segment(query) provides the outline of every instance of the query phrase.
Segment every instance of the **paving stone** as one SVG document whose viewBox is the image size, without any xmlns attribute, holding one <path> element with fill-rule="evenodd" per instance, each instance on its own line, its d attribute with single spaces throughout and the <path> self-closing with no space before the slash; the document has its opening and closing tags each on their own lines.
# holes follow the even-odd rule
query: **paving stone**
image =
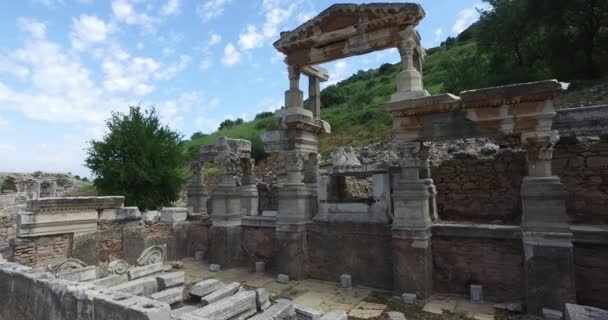
<svg viewBox="0 0 608 320">
<path fill-rule="evenodd" d="M 331 294 L 312 291 L 308 291 L 298 296 L 294 299 L 294 302 L 308 307 L 315 308 L 319 307 L 322 303 L 330 297 Z"/>
<path fill-rule="evenodd" d="M 219 281 L 215 279 L 209 279 L 207 280 L 201 281 L 197 283 L 191 288 L 190 295 L 194 297 L 199 299 L 210 294 L 219 289 L 223 287 L 223 284 Z"/>
<path fill-rule="evenodd" d="M 182 285 L 184 284 L 185 276 L 185 272 L 181 271 L 177 272 L 174 272 L 157 275 L 156 278 L 158 285 L 159 290 L 163 290 L 176 286 Z"/>
<path fill-rule="evenodd" d="M 347 320 L 348 317 L 346 312 L 342 310 L 335 310 L 330 312 L 329 312 L 324 315 L 319 319 L 323 320 Z M 392 320 L 406 320 L 405 317 L 402 319 L 389 319 Z"/>
<path fill-rule="evenodd" d="M 404 314 L 400 312 L 390 311 L 392 312 L 388 312 L 387 315 L 388 320 L 407 320 Z"/>
<path fill-rule="evenodd" d="M 150 297 L 152 299 L 169 304 L 179 303 L 183 301 L 183 296 L 184 286 L 176 287 L 171 288 L 151 294 Z"/>
<path fill-rule="evenodd" d="M 365 319 L 376 317 L 382 314 L 382 312 L 388 307 L 383 304 L 379 304 L 364 302 L 362 301 L 353 309 L 348 313 L 349 316 L 354 317 Z"/>
<path fill-rule="evenodd" d="M 212 293 L 201 298 L 201 302 L 203 306 L 208 305 L 233 295 L 238 292 L 241 287 L 240 283 L 236 282 L 233 282 L 217 290 Z"/>
<path fill-rule="evenodd" d="M 159 273 L 163 271 L 163 263 L 159 262 L 160 263 L 156 263 L 130 269 L 127 272 L 129 280 L 132 280 L 148 276 L 154 274 Z"/>
<path fill-rule="evenodd" d="M 282 301 L 276 303 L 262 313 L 255 316 L 248 320 L 280 320 L 295 319 L 296 315 L 295 313 L 295 309 L 292 303 Z"/>
</svg>

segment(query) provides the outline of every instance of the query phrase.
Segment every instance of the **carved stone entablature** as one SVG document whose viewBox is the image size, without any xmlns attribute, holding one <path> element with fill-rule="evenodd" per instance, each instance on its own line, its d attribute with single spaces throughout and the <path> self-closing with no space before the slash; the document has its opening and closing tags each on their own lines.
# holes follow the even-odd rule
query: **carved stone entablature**
<svg viewBox="0 0 608 320">
<path fill-rule="evenodd" d="M 215 145 L 201 147 L 201 151 L 200 153 L 202 161 L 207 161 L 214 162 L 220 169 L 224 177 L 241 175 L 241 161 L 244 159 L 251 159 L 251 141 L 242 139 L 235 139 L 224 137 L 220 137 L 216 141 Z"/>
<path fill-rule="evenodd" d="M 27 203 L 26 210 L 29 211 L 39 212 L 62 211 L 75 211 L 92 210 L 115 209 L 119 208 L 124 204 L 125 196 L 104 196 L 102 197 L 67 197 L 45 198 L 30 200 Z"/>
<path fill-rule="evenodd" d="M 156 245 L 147 248 L 143 251 L 137 260 L 137 265 L 142 266 L 162 262 L 163 264 L 166 260 L 166 245 Z"/>
<path fill-rule="evenodd" d="M 71 258 L 69 258 L 61 262 L 54 264 L 48 266 L 48 270 L 54 274 L 56 275 L 82 268 L 87 267 L 87 264 L 77 259 Z"/>
<path fill-rule="evenodd" d="M 310 110 L 299 108 L 287 108 L 283 109 L 280 109 L 275 112 L 275 117 L 280 118 L 283 129 L 298 129 L 315 133 L 331 133 L 331 126 L 326 121 L 315 118 Z"/>
<path fill-rule="evenodd" d="M 424 115 L 429 114 L 449 112 L 461 109 L 461 98 L 449 93 L 436 95 L 388 102 L 381 105 L 380 110 L 391 114 L 394 118 Z"/>
<path fill-rule="evenodd" d="M 287 64 L 304 66 L 321 63 L 346 57 L 363 54 L 396 46 L 400 40 L 398 32 L 409 26 L 416 26 L 426 14 L 420 5 L 412 3 L 378 3 L 376 4 L 335 4 L 325 10 L 315 17 L 290 32 L 282 32 L 279 40 L 274 43 L 275 48 L 286 55 Z"/>
<path fill-rule="evenodd" d="M 481 108 L 496 107 L 504 105 L 519 104 L 526 102 L 540 102 L 553 99 L 568 88 L 569 84 L 558 82 L 556 79 L 525 83 L 521 83 L 503 86 L 494 87 L 464 91 L 460 93 L 462 104 L 464 109 Z"/>
<path fill-rule="evenodd" d="M 527 161 L 546 160 L 552 160 L 552 157 L 555 144 L 559 141 L 559 135 L 558 131 L 554 130 L 552 131 L 521 133 L 521 143 L 526 152 Z"/>
</svg>

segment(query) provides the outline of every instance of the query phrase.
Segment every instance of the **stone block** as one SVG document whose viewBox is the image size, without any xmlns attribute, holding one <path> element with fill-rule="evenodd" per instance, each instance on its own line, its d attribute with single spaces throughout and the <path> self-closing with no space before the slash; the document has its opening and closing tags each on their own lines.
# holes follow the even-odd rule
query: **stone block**
<svg viewBox="0 0 608 320">
<path fill-rule="evenodd" d="M 288 320 L 295 319 L 296 315 L 295 313 L 295 309 L 292 303 L 285 301 L 276 301 L 278 302 L 271 306 L 263 312 L 249 319 L 250 320 Z"/>
<path fill-rule="evenodd" d="M 408 304 L 412 305 L 416 304 L 417 299 L 416 298 L 416 294 L 408 293 L 403 293 L 401 296 L 401 302 L 404 304 Z"/>
<path fill-rule="evenodd" d="M 208 305 L 228 297 L 233 295 L 240 290 L 241 286 L 239 282 L 233 282 L 201 298 L 201 304 L 204 306 Z"/>
<path fill-rule="evenodd" d="M 180 316 L 180 320 L 202 319 L 215 320 L 242 319 L 247 319 L 244 317 L 253 315 L 256 311 L 255 293 L 251 291 L 241 291 L 230 297 L 221 300 L 189 313 L 186 313 Z"/>
<path fill-rule="evenodd" d="M 221 266 L 218 264 L 210 264 L 209 267 L 209 271 L 213 272 L 217 272 L 221 270 Z"/>
<path fill-rule="evenodd" d="M 542 314 L 543 320 L 563 320 L 563 315 L 561 311 L 544 308 L 542 308 Z"/>
<path fill-rule="evenodd" d="M 348 274 L 342 274 L 340 277 L 340 287 L 343 288 L 351 288 L 352 286 L 352 276 Z"/>
<path fill-rule="evenodd" d="M 159 221 L 160 219 L 160 212 L 155 210 L 153 211 L 146 211 L 143 215 L 143 219 L 146 224 L 153 224 Z"/>
<path fill-rule="evenodd" d="M 125 283 L 129 280 L 126 274 L 116 274 L 114 275 L 110 275 L 106 277 L 94 280 L 90 282 L 93 285 L 104 287 L 108 287 L 115 286 L 120 284 Z"/>
<path fill-rule="evenodd" d="M 141 278 L 124 283 L 114 286 L 110 287 L 111 290 L 122 292 L 138 296 L 148 296 L 153 293 L 157 292 L 158 288 L 157 282 L 155 278 L 149 277 Z"/>
<path fill-rule="evenodd" d="M 135 297 L 125 293 L 112 291 L 109 291 L 93 296 L 94 310 L 94 319 L 128 320 L 126 313 L 126 310 L 135 303 Z"/>
<path fill-rule="evenodd" d="M 146 248 L 145 231 L 145 226 L 125 226 L 123 229 L 122 239 L 123 247 L 123 260 L 129 264 L 133 265 L 137 265 L 137 260 L 140 255 Z"/>
<path fill-rule="evenodd" d="M 276 282 L 283 284 L 287 284 L 289 281 L 289 276 L 284 274 L 279 274 L 278 276 L 277 274 Z"/>
<path fill-rule="evenodd" d="M 98 241 L 97 236 L 97 232 L 90 232 L 86 233 L 76 232 L 73 236 L 72 253 L 72 257 L 81 261 L 88 265 L 97 265 L 99 260 L 97 245 Z"/>
<path fill-rule="evenodd" d="M 99 220 L 118 221 L 138 220 L 142 218 L 142 214 L 137 207 L 122 207 L 124 208 L 110 209 L 106 209 L 102 210 L 99 216 Z"/>
<path fill-rule="evenodd" d="M 567 303 L 565 306 L 565 314 L 566 320 L 587 320 L 608 319 L 608 311 L 593 307 L 579 305 L 575 304 L 571 304 Z"/>
<path fill-rule="evenodd" d="M 95 232 L 97 229 L 97 223 L 98 215 L 97 210 L 91 209 L 92 210 L 70 211 L 56 211 L 42 212 L 22 211 L 17 216 L 17 237 L 32 237 L 79 232 L 83 233 L 88 232 Z"/>
<path fill-rule="evenodd" d="M 187 208 L 177 207 L 168 207 L 162 209 L 161 214 L 160 220 L 161 222 L 172 223 L 186 221 L 187 217 Z"/>
<path fill-rule="evenodd" d="M 158 283 L 158 286 L 159 290 L 164 290 L 166 289 L 184 284 L 185 276 L 185 272 L 181 271 L 177 272 L 175 272 L 167 273 L 156 276 L 156 279 Z"/>
<path fill-rule="evenodd" d="M 333 310 L 323 315 L 320 319 L 323 320 L 347 320 L 348 317 L 346 312 L 342 310 Z M 406 320 L 404 316 L 402 319 L 396 318 L 388 318 L 391 320 Z"/>
<path fill-rule="evenodd" d="M 150 297 L 152 299 L 169 304 L 174 304 L 183 301 L 183 295 L 184 287 L 180 286 L 171 288 L 151 294 Z"/>
<path fill-rule="evenodd" d="M 57 277 L 63 279 L 73 281 L 86 281 L 93 280 L 97 278 L 97 266 L 88 266 L 85 267 L 68 271 L 57 274 Z"/>
<path fill-rule="evenodd" d="M 195 284 L 191 289 L 190 295 L 198 299 L 210 294 L 215 291 L 223 287 L 223 285 L 220 281 L 213 279 L 206 279 L 208 280 L 201 281 Z"/>
<path fill-rule="evenodd" d="M 185 306 L 175 309 L 171 311 L 171 319 L 175 319 L 179 318 L 182 314 L 189 313 L 198 309 L 200 308 L 197 306 L 189 305 L 185 305 Z"/>
<path fill-rule="evenodd" d="M 126 311 L 126 315 L 128 320 L 161 320 L 170 319 L 171 309 L 169 304 L 142 297 L 135 297 L 136 304 L 130 305 Z"/>
<path fill-rule="evenodd" d="M 267 309 L 271 304 L 269 300 L 269 295 L 268 291 L 264 288 L 258 288 L 255 290 L 256 294 L 256 306 L 258 311 L 263 311 Z"/>
<path fill-rule="evenodd" d="M 255 261 L 255 269 L 256 273 L 264 273 L 265 271 L 265 262 L 261 261 L 257 261 L 256 263 Z"/>
<path fill-rule="evenodd" d="M 129 280 L 132 280 L 144 277 L 158 273 L 163 271 L 163 263 L 153 263 L 155 264 L 144 265 L 146 266 L 136 267 L 131 269 L 127 271 L 128 276 Z"/>
<path fill-rule="evenodd" d="M 391 311 L 386 314 L 388 320 L 407 320 L 404 314 L 400 312 Z M 325 317 L 321 318 L 324 319 Z"/>
<path fill-rule="evenodd" d="M 473 303 L 483 303 L 483 289 L 481 285 L 470 285 L 470 302 Z"/>
<path fill-rule="evenodd" d="M 200 261 L 204 259 L 205 253 L 204 251 L 195 251 L 195 260 Z"/>
<path fill-rule="evenodd" d="M 278 213 L 276 210 L 265 210 L 262 212 L 262 216 L 267 217 L 276 217 Z"/>
<path fill-rule="evenodd" d="M 297 319 L 298 320 L 319 320 L 322 316 L 321 312 L 315 309 L 301 305 L 297 304 L 294 304 L 295 311 Z"/>
</svg>

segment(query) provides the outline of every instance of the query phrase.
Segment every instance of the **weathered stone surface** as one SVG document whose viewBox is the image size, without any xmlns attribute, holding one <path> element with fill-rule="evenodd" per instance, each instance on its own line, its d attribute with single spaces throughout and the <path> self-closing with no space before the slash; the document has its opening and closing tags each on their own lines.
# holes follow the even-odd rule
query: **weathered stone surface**
<svg viewBox="0 0 608 320">
<path fill-rule="evenodd" d="M 201 298 L 201 304 L 204 306 L 208 305 L 233 295 L 240 290 L 241 286 L 239 282 L 233 282 Z"/>
<path fill-rule="evenodd" d="M 177 287 L 171 288 L 151 294 L 149 297 L 152 299 L 169 304 L 174 304 L 183 301 L 183 296 L 184 286 Z"/>
<path fill-rule="evenodd" d="M 124 226 L 122 233 L 122 243 L 126 245 L 122 245 L 123 253 L 123 259 L 131 265 L 138 265 L 137 262 L 139 255 L 144 251 L 146 247 L 145 234 L 145 228 L 142 226 Z"/>
<path fill-rule="evenodd" d="M 273 305 L 271 306 L 262 313 L 261 313 L 249 319 L 251 320 L 296 320 L 295 308 L 291 302 L 283 301 L 278 301 Z"/>
<path fill-rule="evenodd" d="M 259 311 L 263 311 L 267 309 L 271 304 L 269 300 L 269 295 L 268 291 L 264 288 L 258 288 L 255 290 L 256 296 L 256 302 L 257 310 Z"/>
<path fill-rule="evenodd" d="M 181 285 L 184 283 L 185 277 L 185 272 L 181 271 L 177 272 L 173 272 L 169 273 L 161 274 L 157 276 L 156 277 L 158 284 L 159 290 L 163 290 L 176 286 Z"/>
<path fill-rule="evenodd" d="M 340 276 L 340 286 L 343 288 L 351 288 L 352 286 L 352 279 L 351 275 L 345 274 L 344 274 Z"/>
<path fill-rule="evenodd" d="M 80 260 L 89 265 L 97 265 L 99 260 L 99 252 L 97 249 L 97 244 L 98 240 L 97 236 L 97 232 L 89 232 L 87 233 L 75 232 L 73 238 L 72 253 L 72 257 Z"/>
<path fill-rule="evenodd" d="M 155 263 L 153 264 L 147 265 L 139 267 L 136 267 L 128 270 L 127 273 L 129 280 L 132 280 L 144 277 L 158 273 L 163 271 L 163 264 L 161 263 Z"/>
<path fill-rule="evenodd" d="M 137 207 L 122 207 L 124 208 L 111 209 L 107 209 L 102 211 L 99 217 L 100 220 L 119 221 L 138 220 L 142 218 L 142 214 Z"/>
<path fill-rule="evenodd" d="M 200 308 L 198 306 L 188 305 L 187 305 L 173 310 L 171 312 L 171 319 L 178 319 L 182 314 L 189 313 L 198 309 Z"/>
<path fill-rule="evenodd" d="M 172 223 L 184 221 L 187 219 L 187 208 L 177 207 L 167 207 L 162 209 L 160 219 L 161 222 Z"/>
<path fill-rule="evenodd" d="M 199 299 L 218 290 L 224 286 L 220 281 L 213 279 L 206 279 L 208 280 L 201 281 L 195 284 L 191 289 L 190 295 L 194 297 Z"/>
<path fill-rule="evenodd" d="M 403 293 L 401 296 L 401 302 L 404 304 L 409 304 L 411 305 L 416 304 L 416 294 L 407 293 Z"/>
<path fill-rule="evenodd" d="M 161 245 L 154 245 L 147 248 L 142 252 L 137 260 L 138 265 L 142 266 L 159 263 L 164 263 L 167 259 L 167 254 L 166 243 Z"/>
<path fill-rule="evenodd" d="M 155 210 L 151 211 L 146 211 L 143 215 L 143 221 L 147 224 L 153 224 L 159 221 L 160 221 L 160 212 Z"/>
<path fill-rule="evenodd" d="M 296 304 L 294 304 L 294 306 L 296 314 L 298 320 L 316 320 L 320 319 L 322 315 L 321 312 L 315 309 L 307 307 L 302 305 Z"/>
<path fill-rule="evenodd" d="M 604 319 L 608 319 L 608 311 L 593 307 L 585 306 L 574 304 L 565 304 L 565 320 L 589 320 Z"/>
<path fill-rule="evenodd" d="M 261 261 L 257 261 L 256 263 L 255 261 L 255 269 L 256 273 L 264 273 L 265 271 L 265 262 Z"/>
<path fill-rule="evenodd" d="M 57 277 L 67 280 L 74 281 L 87 281 L 92 280 L 97 278 L 97 266 L 90 266 L 68 271 L 57 273 Z"/>
<path fill-rule="evenodd" d="M 137 297 L 137 303 L 128 307 L 126 314 L 127 316 L 127 320 L 159 320 L 170 319 L 171 309 L 169 304 L 141 297 Z"/>
<path fill-rule="evenodd" d="M 125 283 L 129 280 L 126 274 L 113 274 L 115 275 L 110 275 L 106 277 L 97 279 L 90 282 L 91 284 L 103 287 L 110 287 Z"/>
<path fill-rule="evenodd" d="M 561 311 L 543 308 L 542 311 L 543 320 L 563 320 L 563 315 Z"/>
<path fill-rule="evenodd" d="M 323 315 L 320 319 L 323 320 L 347 320 L 348 317 L 346 312 L 342 310 L 335 310 L 327 313 Z M 390 320 L 406 320 L 402 313 L 401 314 L 402 318 L 391 318 L 391 312 L 389 312 L 388 315 Z"/>
<path fill-rule="evenodd" d="M 121 275 L 126 274 L 129 268 L 129 266 L 125 261 L 120 259 L 118 259 L 111 261 L 108 265 L 108 272 L 111 274 Z"/>
<path fill-rule="evenodd" d="M 124 283 L 120 284 L 110 287 L 111 290 L 127 293 L 132 295 L 141 296 L 149 296 L 153 293 L 157 292 L 158 288 L 157 282 L 155 278 L 149 277 L 141 278 Z"/>
<path fill-rule="evenodd" d="M 276 282 L 283 284 L 285 284 L 289 282 L 289 276 L 284 274 L 279 274 L 278 276 L 277 274 Z"/>
<path fill-rule="evenodd" d="M 241 291 L 232 296 L 209 305 L 189 313 L 183 314 L 179 319 L 183 320 L 198 319 L 221 320 L 226 320 L 241 316 L 242 315 L 250 315 L 256 312 L 255 293 L 251 291 Z"/>
<path fill-rule="evenodd" d="M 407 320 L 404 314 L 400 312 L 399 312 L 392 311 L 387 313 L 387 319 L 390 320 Z M 325 317 L 321 318 L 324 319 Z"/>
<path fill-rule="evenodd" d="M 470 301 L 473 303 L 483 303 L 484 299 L 483 298 L 483 287 L 480 285 L 470 285 Z"/>
</svg>

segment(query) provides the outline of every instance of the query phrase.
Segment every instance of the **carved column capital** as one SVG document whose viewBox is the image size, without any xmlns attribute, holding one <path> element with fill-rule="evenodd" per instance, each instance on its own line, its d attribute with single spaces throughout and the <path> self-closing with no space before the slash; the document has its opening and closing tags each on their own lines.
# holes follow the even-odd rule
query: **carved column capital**
<svg viewBox="0 0 608 320">
<path fill-rule="evenodd" d="M 239 160 L 240 159 L 229 153 L 222 153 L 217 155 L 214 161 L 220 169 L 222 173 L 222 184 L 230 184 L 234 183 L 234 177 L 239 174 L 240 162 Z"/>
<path fill-rule="evenodd" d="M 289 80 L 298 80 L 300 79 L 301 67 L 298 65 L 288 65 L 288 76 Z"/>
<path fill-rule="evenodd" d="M 552 160 L 552 156 L 555 144 L 559 141 L 559 134 L 557 130 L 552 131 L 536 132 L 526 132 L 521 134 L 521 143 L 526 152 L 527 161 L 546 160 Z"/>
<path fill-rule="evenodd" d="M 304 164 L 307 159 L 307 153 L 302 151 L 296 150 L 289 151 L 284 151 L 280 152 L 280 156 L 286 168 L 288 176 L 288 183 L 293 184 L 297 184 L 302 183 L 303 178 L 302 174 L 304 169 Z"/>
</svg>

